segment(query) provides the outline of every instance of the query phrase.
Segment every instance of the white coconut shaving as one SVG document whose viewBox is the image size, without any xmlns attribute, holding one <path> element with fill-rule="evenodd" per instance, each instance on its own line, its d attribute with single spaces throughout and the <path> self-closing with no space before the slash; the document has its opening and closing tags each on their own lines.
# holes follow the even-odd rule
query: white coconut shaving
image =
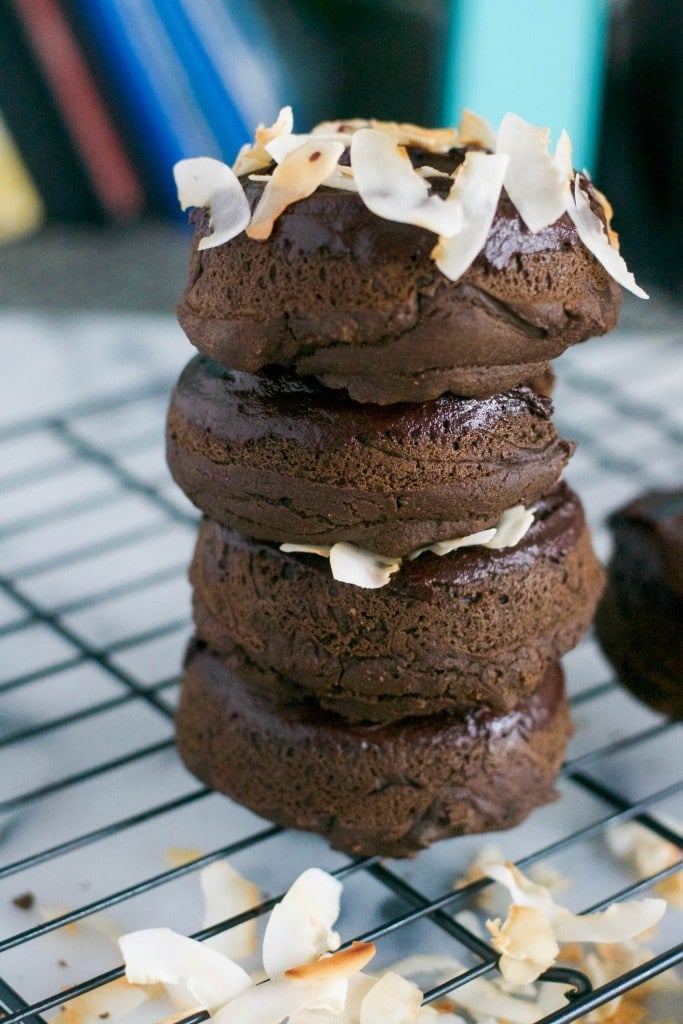
<svg viewBox="0 0 683 1024">
<path fill-rule="evenodd" d="M 452 281 L 458 280 L 470 266 L 483 247 L 493 222 L 509 161 L 508 155 L 472 151 L 467 153 L 464 162 L 455 172 L 449 200 L 461 203 L 462 219 L 459 228 L 449 236 L 442 234 L 431 254 L 441 272 Z"/>
<path fill-rule="evenodd" d="M 127 980 L 132 984 L 146 985 L 160 982 L 174 987 L 174 1001 L 178 1002 L 181 987 L 188 992 L 187 1008 L 198 1006 L 210 1011 L 223 1006 L 244 990 L 252 986 L 252 979 L 240 966 L 204 944 L 166 928 L 152 928 L 120 936 L 119 944 L 124 960 Z"/>
<path fill-rule="evenodd" d="M 375 553 L 346 542 L 339 542 L 331 546 L 286 542 L 279 545 L 282 552 L 315 554 L 329 559 L 332 575 L 335 580 L 367 589 L 377 589 L 386 585 L 393 574 L 399 571 L 404 559 Z M 514 546 L 523 538 L 533 522 L 535 513 L 520 504 L 503 512 L 495 527 L 466 536 L 439 541 L 415 549 L 406 556 L 406 560 L 412 560 L 427 552 L 444 556 L 464 547 L 479 546 L 498 549 Z"/>
<path fill-rule="evenodd" d="M 440 236 L 451 237 L 462 225 L 462 209 L 460 201 L 456 197 L 431 195 L 428 183 L 416 173 L 404 146 L 397 145 L 396 139 L 384 131 L 372 128 L 361 128 L 353 134 L 351 144 L 351 165 L 359 194 L 370 211 L 378 216 L 395 222 L 412 224 L 429 230 Z"/>
<path fill-rule="evenodd" d="M 579 174 L 575 176 L 573 196 L 570 200 L 567 210 L 576 227 L 579 237 L 583 243 L 607 271 L 620 285 L 640 298 L 648 299 L 648 294 L 638 286 L 633 275 L 628 269 L 625 262 L 617 249 L 611 244 L 602 222 L 591 208 L 588 196 L 581 186 Z"/>
<path fill-rule="evenodd" d="M 502 120 L 497 133 L 496 152 L 509 155 L 509 163 L 504 183 L 507 192 L 522 218 L 532 232 L 536 232 L 560 218 L 567 208 L 570 198 L 570 178 L 566 175 L 567 155 L 566 150 L 568 138 L 564 138 L 558 153 L 554 156 L 549 152 L 550 129 L 532 125 L 513 113 L 507 113 Z"/>
<path fill-rule="evenodd" d="M 496 134 L 491 125 L 485 119 L 468 109 L 464 108 L 461 113 L 461 119 L 457 132 L 458 146 L 479 145 L 493 152 L 496 148 Z"/>
<path fill-rule="evenodd" d="M 197 247 L 202 250 L 222 245 L 243 231 L 248 225 L 251 215 L 250 207 L 240 183 L 232 169 L 220 161 L 206 157 L 183 159 L 174 165 L 173 172 L 181 209 L 185 210 L 191 207 L 208 207 L 211 234 L 201 239 Z"/>
<path fill-rule="evenodd" d="M 203 928 L 207 928 L 225 921 L 259 905 L 261 899 L 259 887 L 245 878 L 225 860 L 218 860 L 199 871 L 199 880 L 205 907 Z M 206 940 L 206 944 L 223 955 L 235 960 L 245 959 L 255 951 L 257 946 L 257 922 L 254 918 L 237 926 L 229 928 Z"/>
<path fill-rule="evenodd" d="M 339 915 L 342 886 L 340 882 L 327 873 L 317 868 L 312 868 L 303 872 L 292 885 L 281 902 L 273 908 L 265 931 L 263 943 L 263 965 L 269 977 L 278 977 L 294 966 L 314 962 L 325 952 L 337 949 L 340 943 L 339 934 L 332 929 Z"/>
</svg>

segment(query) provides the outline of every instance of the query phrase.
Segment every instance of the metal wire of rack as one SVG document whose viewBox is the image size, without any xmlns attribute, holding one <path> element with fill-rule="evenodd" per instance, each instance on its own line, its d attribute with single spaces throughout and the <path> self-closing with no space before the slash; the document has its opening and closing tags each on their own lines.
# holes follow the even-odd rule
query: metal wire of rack
<svg viewBox="0 0 683 1024">
<path fill-rule="evenodd" d="M 34 1023 L 123 974 L 114 943 L 81 927 L 113 911 L 122 916 L 119 931 L 162 923 L 203 939 L 267 911 L 303 867 L 317 864 L 345 879 L 344 937 L 374 940 L 385 962 L 411 951 L 450 952 L 468 965 L 460 975 L 425 993 L 433 1001 L 496 969 L 496 953 L 460 912 L 470 907 L 486 882 L 478 881 L 453 889 L 483 837 L 465 837 L 438 844 L 411 862 L 353 861 L 329 849 L 318 837 L 284 832 L 199 785 L 181 766 L 174 752 L 172 719 L 183 649 L 190 632 L 187 569 L 197 516 L 172 484 L 163 463 L 163 419 L 170 381 L 166 376 L 129 393 L 71 407 L 57 416 L 27 418 L 0 428 L 0 531 L 3 574 L 0 580 L 0 882 L 0 999 L 6 1024 Z M 577 729 L 559 783 L 561 798 L 495 842 L 523 868 L 546 861 L 575 882 L 571 901 L 579 911 L 603 908 L 612 901 L 647 892 L 682 866 L 681 862 L 636 878 L 606 851 L 604 835 L 612 826 L 632 819 L 680 849 L 683 837 L 674 820 L 681 807 L 680 728 L 640 706 L 620 688 L 590 638 L 567 658 L 568 685 Z M 678 400 L 676 340 L 661 345 L 644 372 L 635 348 L 618 340 L 566 359 L 555 399 L 563 433 L 582 442 L 570 473 L 595 522 L 597 549 L 605 555 L 604 513 L 644 486 L 678 482 L 683 425 Z M 568 990 L 567 1007 L 542 1018 L 547 1024 L 573 1021 L 680 962 L 683 957 L 674 916 L 645 963 L 594 990 L 581 971 L 559 966 L 545 975 Z M 211 928 L 201 928 L 195 890 L 198 869 L 225 856 L 270 894 L 259 908 Z M 168 866 L 168 849 L 192 847 L 191 861 Z M 615 358 L 626 371 L 615 380 Z"/>
</svg>

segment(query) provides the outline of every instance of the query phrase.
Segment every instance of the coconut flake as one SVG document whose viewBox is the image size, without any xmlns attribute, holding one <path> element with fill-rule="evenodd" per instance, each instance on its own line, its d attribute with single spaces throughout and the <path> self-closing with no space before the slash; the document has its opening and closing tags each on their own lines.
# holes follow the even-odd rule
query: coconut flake
<svg viewBox="0 0 683 1024">
<path fill-rule="evenodd" d="M 367 207 L 376 215 L 395 222 L 413 224 L 447 237 L 459 230 L 462 222 L 462 211 L 460 201 L 450 195 L 445 198 L 429 194 L 429 185 L 414 170 L 404 147 L 397 145 L 395 137 L 375 128 L 363 128 L 354 133 L 351 144 L 351 164 L 360 196 Z"/>
<path fill-rule="evenodd" d="M 210 1011 L 223 1005 L 253 984 L 249 975 L 235 963 L 203 944 L 166 928 L 153 928 L 125 934 L 118 941 L 124 960 L 127 980 L 132 984 L 162 983 L 174 986 L 183 986 L 189 994 L 188 1008 L 198 1005 Z"/>
<path fill-rule="evenodd" d="M 446 154 L 451 149 L 459 144 L 457 130 L 453 128 L 427 128 L 410 123 L 400 123 L 371 119 L 370 127 L 384 133 L 394 139 L 402 146 L 417 146 L 435 154 Z"/>
<path fill-rule="evenodd" d="M 624 861 L 630 861 L 639 876 L 646 876 L 658 873 L 681 862 L 681 854 L 677 846 L 637 822 L 629 822 L 609 829 L 606 834 L 607 844 L 614 855 Z M 654 891 L 678 909 L 683 910 L 683 870 L 662 880 L 655 885 Z M 673 828 L 679 828 L 678 824 L 674 824 Z"/>
<path fill-rule="evenodd" d="M 586 247 L 617 282 L 638 297 L 648 299 L 648 294 L 638 286 L 633 275 L 628 269 L 618 250 L 611 245 L 600 218 L 592 211 L 588 196 L 581 186 L 579 174 L 575 176 L 573 200 L 569 198 L 568 213 L 575 225 L 580 239 Z"/>
<path fill-rule="evenodd" d="M 402 563 L 400 558 L 395 559 L 367 551 L 351 544 L 341 542 L 333 545 L 330 551 L 330 564 L 333 578 L 340 582 L 350 583 L 366 589 L 377 589 L 387 584 L 392 574 L 399 571 Z"/>
<path fill-rule="evenodd" d="M 233 166 L 234 173 L 238 176 L 248 174 L 270 164 L 272 158 L 266 147 L 269 143 L 278 138 L 286 136 L 292 133 L 293 125 L 293 115 L 291 106 L 286 106 L 281 109 L 274 124 L 268 127 L 261 124 L 256 128 L 254 145 L 246 143 L 240 150 Z"/>
<path fill-rule="evenodd" d="M 323 1013 L 319 1011 L 309 1010 L 305 1008 L 290 1016 L 289 1024 L 359 1024 L 360 1009 L 361 1003 L 367 993 L 377 982 L 377 978 L 360 972 L 348 980 L 348 986 L 346 1000 L 342 1011 L 338 1014 Z"/>
<path fill-rule="evenodd" d="M 464 547 L 475 546 L 479 545 L 490 546 L 489 542 L 494 539 L 497 531 L 495 527 L 466 536 L 440 541 L 418 548 L 410 552 L 408 556 L 408 560 L 413 560 L 428 551 L 440 556 L 444 556 Z"/>
<path fill-rule="evenodd" d="M 484 245 L 494 218 L 508 164 L 508 156 L 503 154 L 490 154 L 473 151 L 467 153 L 464 162 L 456 171 L 449 199 L 462 205 L 462 222 L 459 229 L 449 236 L 442 233 L 431 255 L 442 273 L 451 280 L 457 280 L 470 266 Z"/>
<path fill-rule="evenodd" d="M 214 1024 L 277 1024 L 301 1011 L 338 1015 L 343 1011 L 347 990 L 346 980 L 318 984 L 314 983 L 298 984 L 285 978 L 278 978 L 250 988 L 242 992 L 212 1016 Z"/>
<path fill-rule="evenodd" d="M 322 184 L 325 187 L 330 187 L 357 193 L 358 189 L 354 178 L 352 168 L 338 163 L 330 175 Z"/>
<path fill-rule="evenodd" d="M 423 993 L 416 985 L 393 972 L 388 972 L 373 986 L 362 1001 L 360 1007 L 360 1024 L 409 1024 L 418 1020 L 421 1008 Z"/>
<path fill-rule="evenodd" d="M 494 152 L 496 148 L 496 134 L 491 125 L 483 118 L 466 108 L 461 111 L 461 119 L 457 132 L 458 146 L 479 145 Z"/>
<path fill-rule="evenodd" d="M 512 507 L 504 511 L 497 523 L 495 535 L 485 546 L 495 550 L 515 546 L 527 533 L 534 520 L 534 513 L 520 504 Z"/>
<path fill-rule="evenodd" d="M 263 938 L 263 962 L 265 970 L 271 978 L 284 974 L 288 969 L 313 962 L 324 952 L 337 949 L 340 943 L 339 935 L 331 929 L 339 914 L 342 885 L 337 879 L 318 868 L 309 868 L 298 877 L 280 902 L 272 910 Z"/>
<path fill-rule="evenodd" d="M 286 553 L 306 553 L 315 554 L 326 558 L 330 558 L 331 546 L 306 544 L 300 544 L 292 542 L 280 543 L 280 550 Z"/>
<path fill-rule="evenodd" d="M 207 157 L 183 159 L 174 165 L 173 172 L 181 208 L 185 210 L 192 206 L 199 207 L 208 207 L 211 234 L 201 239 L 197 247 L 202 250 L 224 244 L 245 229 L 251 216 L 250 207 L 238 178 L 228 166 L 217 160 Z"/>
<path fill-rule="evenodd" d="M 259 905 L 260 897 L 259 887 L 242 876 L 225 860 L 219 860 L 202 869 L 198 875 L 204 900 L 205 911 L 203 927 L 207 928 L 236 916 Z M 257 922 L 255 918 L 228 929 L 206 940 L 206 944 L 223 955 L 235 960 L 246 958 L 254 952 L 257 946 Z"/>
<path fill-rule="evenodd" d="M 557 220 L 566 210 L 570 200 L 570 178 L 565 174 L 568 138 L 564 137 L 555 158 L 549 151 L 550 130 L 546 128 L 533 126 L 515 114 L 509 113 L 504 116 L 497 133 L 496 152 L 509 155 L 510 160 L 504 182 L 507 193 L 531 231 L 535 232 Z"/>
<path fill-rule="evenodd" d="M 312 194 L 317 188 L 332 172 L 344 149 L 343 143 L 327 142 L 323 139 L 313 139 L 290 152 L 275 169 L 266 185 L 246 230 L 247 235 L 253 239 L 264 240 L 270 236 L 275 220 L 289 205 Z"/>
<path fill-rule="evenodd" d="M 351 946 L 341 951 L 323 956 L 313 963 L 306 963 L 287 969 L 284 973 L 285 977 L 297 983 L 304 982 L 325 983 L 342 979 L 346 980 L 360 971 L 375 956 L 376 948 L 373 943 L 354 941 Z"/>
<path fill-rule="evenodd" d="M 486 922 L 487 927 L 493 937 L 492 942 L 494 949 L 501 954 L 499 961 L 499 968 L 504 978 L 515 985 L 526 985 L 536 980 L 540 974 L 554 963 L 559 951 L 559 947 L 550 924 L 541 912 L 533 907 L 512 905 L 506 920 L 502 925 L 500 919 Z"/>
<path fill-rule="evenodd" d="M 527 879 L 513 864 L 487 864 L 484 869 L 487 876 L 504 885 L 512 897 L 513 905 L 532 907 L 542 914 L 551 927 L 557 940 L 561 942 L 623 942 L 637 936 L 660 920 L 666 909 L 666 901 L 659 899 L 648 899 L 611 904 L 605 911 L 581 915 L 576 915 L 554 902 L 548 889 Z"/>
</svg>

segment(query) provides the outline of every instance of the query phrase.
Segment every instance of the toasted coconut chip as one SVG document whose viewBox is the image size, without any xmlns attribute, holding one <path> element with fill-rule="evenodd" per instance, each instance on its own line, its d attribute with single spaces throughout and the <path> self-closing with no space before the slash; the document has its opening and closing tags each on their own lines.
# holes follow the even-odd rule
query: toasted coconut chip
<svg viewBox="0 0 683 1024">
<path fill-rule="evenodd" d="M 242 992 L 212 1016 L 214 1024 L 277 1024 L 305 1010 L 325 1014 L 338 1015 L 343 1011 L 348 984 L 345 980 L 329 982 L 325 984 L 316 983 L 300 984 L 285 978 L 278 978 L 250 988 Z"/>
<path fill-rule="evenodd" d="M 351 144 L 351 164 L 360 196 L 370 211 L 378 216 L 395 222 L 412 224 L 448 237 L 460 229 L 462 221 L 462 211 L 460 201 L 450 195 L 446 198 L 429 194 L 429 185 L 414 170 L 404 147 L 397 145 L 395 138 L 380 130 L 363 128 L 354 133 Z"/>
<path fill-rule="evenodd" d="M 463 1009 L 479 1020 L 480 1017 L 500 1019 L 513 1024 L 534 1024 L 539 1015 L 534 1003 L 502 991 L 497 983 L 483 978 L 476 978 L 451 992 L 449 998 L 457 1009 Z M 414 955 L 394 963 L 390 969 L 404 976 L 430 979 L 430 987 L 441 984 L 464 973 L 466 969 L 458 960 L 448 956 Z"/>
<path fill-rule="evenodd" d="M 130 984 L 125 978 L 120 978 L 70 1000 L 57 1010 L 57 1014 L 49 1018 L 53 1020 L 58 1019 L 66 1024 L 98 1024 L 103 1019 L 117 1019 L 134 1010 L 152 998 L 163 995 L 163 990 L 160 986 L 158 991 L 147 990 Z"/>
<path fill-rule="evenodd" d="M 335 580 L 355 585 L 367 589 L 377 589 L 387 584 L 391 576 L 401 568 L 401 559 L 393 559 L 367 551 L 350 544 L 341 542 L 333 545 L 330 552 L 330 563 L 332 574 Z"/>
<path fill-rule="evenodd" d="M 489 542 L 493 540 L 496 534 L 496 528 L 491 528 L 464 537 L 435 542 L 432 544 L 421 547 L 409 553 L 408 558 L 412 560 L 418 557 L 422 554 L 428 551 L 440 556 L 445 556 L 460 548 L 479 545 L 490 546 Z"/>
<path fill-rule="evenodd" d="M 203 927 L 207 928 L 233 917 L 258 905 L 261 899 L 259 887 L 243 877 L 225 860 L 213 862 L 199 872 L 199 879 L 204 901 L 205 911 Z M 257 949 L 257 923 L 255 918 L 207 939 L 206 944 L 223 955 L 238 961 L 249 956 Z"/>
<path fill-rule="evenodd" d="M 567 131 L 563 129 L 557 142 L 554 161 L 559 173 L 569 181 L 574 178 L 572 144 Z"/>
<path fill-rule="evenodd" d="M 394 139 L 401 145 L 418 146 L 436 154 L 444 154 L 460 143 L 457 130 L 453 128 L 426 128 L 409 123 L 402 123 L 390 122 L 372 119 L 370 123 L 370 127 L 385 133 Z"/>
<path fill-rule="evenodd" d="M 358 191 L 352 169 L 344 165 L 337 164 L 328 178 L 321 184 L 325 187 L 336 188 L 357 193 Z"/>
<path fill-rule="evenodd" d="M 331 142 L 340 143 L 344 149 L 349 145 L 350 140 L 348 135 L 340 132 L 330 132 L 325 134 L 320 133 L 294 134 L 279 137 L 266 144 L 266 150 L 274 161 L 279 164 L 292 152 L 299 147 L 312 141 L 329 143 Z"/>
<path fill-rule="evenodd" d="M 496 148 L 498 154 L 509 154 L 510 160 L 504 183 L 507 193 L 531 231 L 535 232 L 557 220 L 565 211 L 570 200 L 570 180 L 565 173 L 567 140 L 564 140 L 556 159 L 549 152 L 550 129 L 533 126 L 514 114 L 508 113 L 504 117 L 498 130 Z"/>
<path fill-rule="evenodd" d="M 271 979 L 284 974 L 288 969 L 316 961 L 322 953 L 337 949 L 340 943 L 339 935 L 331 929 L 339 914 L 342 885 L 337 879 L 318 868 L 309 868 L 298 877 L 280 902 L 272 910 L 263 938 L 263 965 Z"/>
<path fill-rule="evenodd" d="M 418 174 L 422 179 L 441 178 L 447 178 L 451 176 L 445 171 L 441 171 L 428 165 L 425 165 L 414 168 L 416 174 Z"/>
<path fill-rule="evenodd" d="M 340 1014 L 330 1014 L 304 1009 L 290 1016 L 288 1024 L 359 1024 L 361 1002 L 367 993 L 377 982 L 376 977 L 359 972 L 348 980 L 348 986 L 345 1004 Z"/>
<path fill-rule="evenodd" d="M 599 202 L 604 212 L 606 224 L 606 231 L 610 244 L 617 250 L 620 248 L 619 235 L 611 226 L 611 222 L 614 212 L 611 204 L 605 195 L 592 184 L 593 193 L 595 197 Z"/>
<path fill-rule="evenodd" d="M 197 848 L 175 847 L 170 847 L 165 850 L 164 855 L 166 861 L 173 867 L 180 867 L 185 866 L 201 858 L 206 853 L 203 849 Z"/>
<path fill-rule="evenodd" d="M 341 951 L 323 956 L 314 963 L 306 963 L 290 968 L 283 973 L 285 977 L 295 982 L 309 982 L 326 983 L 334 980 L 347 979 L 360 971 L 374 956 L 377 948 L 371 943 L 354 941 L 350 947 Z"/>
<path fill-rule="evenodd" d="M 500 953 L 499 968 L 504 978 L 515 985 L 526 985 L 536 980 L 540 974 L 555 962 L 559 949 L 550 925 L 542 913 L 533 907 L 519 906 L 513 904 L 510 908 L 507 920 L 501 925 L 500 919 L 486 922 L 487 927 L 493 937 L 491 942 L 495 950 Z"/>
<path fill-rule="evenodd" d="M 494 152 L 496 148 L 496 134 L 491 125 L 485 119 L 465 108 L 461 113 L 461 118 L 457 133 L 459 146 L 474 145 L 479 145 Z"/>
<path fill-rule="evenodd" d="M 357 118 L 353 119 L 321 122 L 313 128 L 311 134 L 316 136 L 321 135 L 339 134 L 345 138 L 347 147 L 350 143 L 352 135 L 360 128 L 367 128 L 372 126 L 372 122 L 367 119 Z"/>
<path fill-rule="evenodd" d="M 360 1008 L 360 1024 L 408 1024 L 419 1019 L 423 994 L 415 984 L 392 972 L 388 972 L 373 986 L 362 1001 Z"/>
<path fill-rule="evenodd" d="M 500 154 L 490 154 L 473 151 L 467 153 L 463 164 L 457 169 L 449 198 L 454 202 L 460 201 L 462 212 L 461 227 L 449 236 L 442 234 L 431 255 L 444 275 L 454 281 L 460 278 L 472 263 L 484 245 L 494 218 L 508 164 L 508 156 Z"/>
<path fill-rule="evenodd" d="M 500 549 L 515 546 L 527 533 L 534 520 L 534 512 L 521 505 L 516 505 L 504 511 L 497 523 L 495 536 L 485 545 L 491 549 Z"/>
<path fill-rule="evenodd" d="M 155 928 L 138 931 L 120 937 L 119 944 L 124 960 L 127 980 L 133 984 L 161 983 L 173 986 L 183 986 L 189 994 L 188 1008 L 198 1005 L 210 1011 L 225 1004 L 239 993 L 252 986 L 251 978 L 242 968 L 217 952 L 194 940 L 165 928 Z"/>
<path fill-rule="evenodd" d="M 341 143 L 327 142 L 323 139 L 315 139 L 303 144 L 288 154 L 275 169 L 266 185 L 246 231 L 247 235 L 253 239 L 262 240 L 270 236 L 275 220 L 289 205 L 312 194 L 317 188 L 332 172 L 344 148 Z"/>
<path fill-rule="evenodd" d="M 585 941 L 598 942 L 623 942 L 635 937 L 658 922 L 666 910 L 665 900 L 655 899 L 617 903 L 610 905 L 606 911 L 582 915 L 574 915 L 567 909 L 554 903 L 548 889 L 527 879 L 513 864 L 488 864 L 485 868 L 487 876 L 499 882 L 508 889 L 514 904 L 534 908 L 541 912 L 550 925 L 557 940 L 561 942 Z"/>
<path fill-rule="evenodd" d="M 574 183 L 573 201 L 570 200 L 567 211 L 575 225 L 580 239 L 587 248 L 618 283 L 638 297 L 647 299 L 649 297 L 645 291 L 638 286 L 633 275 L 628 269 L 618 250 L 611 245 L 600 218 L 592 211 L 587 194 L 581 187 L 579 175 L 577 173 Z"/>
<path fill-rule="evenodd" d="M 291 134 L 293 127 L 293 115 L 291 106 L 286 106 L 280 110 L 278 117 L 274 124 L 268 127 L 261 124 L 256 128 L 254 145 L 247 144 L 241 148 L 233 167 L 234 173 L 238 176 L 248 174 L 270 164 L 272 159 L 265 146 L 275 139 Z"/>
<path fill-rule="evenodd" d="M 620 859 L 632 863 L 639 877 L 651 875 L 680 863 L 683 869 L 679 848 L 637 822 L 629 822 L 612 828 L 606 834 L 607 844 L 614 855 Z M 683 909 L 683 870 L 655 884 L 654 891 L 677 909 Z"/>
<path fill-rule="evenodd" d="M 174 165 L 173 172 L 181 207 L 184 211 L 189 207 L 208 207 L 211 230 L 210 235 L 201 239 L 197 247 L 201 250 L 224 244 L 245 229 L 251 215 L 250 207 L 239 181 L 232 170 L 220 161 L 205 157 L 181 160 Z"/>
</svg>

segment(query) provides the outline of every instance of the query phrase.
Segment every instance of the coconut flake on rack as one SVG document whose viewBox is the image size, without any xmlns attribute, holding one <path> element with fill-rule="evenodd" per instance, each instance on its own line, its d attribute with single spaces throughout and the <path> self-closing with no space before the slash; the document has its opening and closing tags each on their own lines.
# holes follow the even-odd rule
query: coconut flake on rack
<svg viewBox="0 0 683 1024">
<path fill-rule="evenodd" d="M 559 219 L 565 211 L 570 200 L 571 155 L 569 140 L 564 132 L 554 158 L 549 151 L 550 132 L 548 128 L 533 126 L 515 114 L 509 113 L 504 116 L 497 133 L 496 152 L 509 155 L 510 159 L 504 182 L 507 193 L 530 230 L 535 232 Z M 570 169 L 567 175 L 567 161 Z"/>
<path fill-rule="evenodd" d="M 459 198 L 430 195 L 429 184 L 415 172 L 404 146 L 397 145 L 395 138 L 381 130 L 362 128 L 353 133 L 351 144 L 351 165 L 359 194 L 370 211 L 376 215 L 395 222 L 413 224 L 447 237 L 457 233 L 462 223 L 462 208 Z"/>
<path fill-rule="evenodd" d="M 339 881 L 320 869 L 312 868 L 303 872 L 296 880 L 280 902 L 272 910 L 263 939 L 263 964 L 268 975 L 272 977 L 284 974 L 287 969 L 313 961 L 323 953 L 338 948 L 340 941 L 339 935 L 331 929 L 339 914 L 342 886 Z"/>
<path fill-rule="evenodd" d="M 628 269 L 618 250 L 610 242 L 600 218 L 593 212 L 587 195 L 581 186 L 578 173 L 575 178 L 573 199 L 570 198 L 567 212 L 576 226 L 577 232 L 582 242 L 617 282 L 638 297 L 648 299 L 648 294 L 638 286 L 633 275 Z"/>
<path fill-rule="evenodd" d="M 166 928 L 151 928 L 120 936 L 119 943 L 124 960 L 127 980 L 132 984 L 146 985 L 160 982 L 173 987 L 174 1001 L 179 1001 L 181 986 L 188 994 L 186 1008 L 199 1006 L 210 1011 L 224 1005 L 253 984 L 249 975 L 240 966 L 204 944 Z"/>
<path fill-rule="evenodd" d="M 205 249 L 224 244 L 246 228 L 251 216 L 250 207 L 238 178 L 228 166 L 217 160 L 207 157 L 183 159 L 174 165 L 173 172 L 181 209 L 185 210 L 191 207 L 209 207 L 209 222 L 212 230 L 210 235 L 201 239 L 197 248 Z"/>
<path fill-rule="evenodd" d="M 534 907 L 512 904 L 504 924 L 498 919 L 486 923 L 492 937 L 492 946 L 500 953 L 499 968 L 504 978 L 512 984 L 523 986 L 535 981 L 544 971 L 554 964 L 559 952 L 559 947 L 551 925 L 540 911 Z"/>
<path fill-rule="evenodd" d="M 291 134 L 293 129 L 293 114 L 291 106 L 286 106 L 281 109 L 274 124 L 268 127 L 261 124 L 256 128 L 254 145 L 247 143 L 240 149 L 232 169 L 237 176 L 242 176 L 267 166 L 271 163 L 272 158 L 265 147 L 275 139 Z"/>
<path fill-rule="evenodd" d="M 226 860 L 218 860 L 199 871 L 199 880 L 204 902 L 205 913 L 202 928 L 208 928 L 228 920 L 259 905 L 261 899 L 259 887 L 242 876 Z M 234 927 L 230 927 L 206 940 L 206 945 L 227 957 L 238 960 L 250 956 L 257 948 L 257 923 L 255 917 Z"/>
<path fill-rule="evenodd" d="M 450 236 L 442 234 L 430 255 L 444 275 L 454 281 L 460 278 L 472 263 L 484 245 L 494 218 L 509 160 L 507 155 L 470 151 L 454 174 L 454 180 L 449 197 L 452 201 L 461 203 L 462 221 L 459 229 Z"/>
<path fill-rule="evenodd" d="M 555 960 L 548 961 L 542 951 L 550 952 L 550 944 L 546 933 L 542 949 L 536 946 L 534 935 L 541 927 L 541 918 L 546 922 L 556 942 L 593 942 L 598 943 L 623 942 L 635 937 L 658 922 L 666 911 L 666 901 L 659 899 L 648 899 L 611 904 L 606 910 L 589 914 L 577 915 L 553 901 L 549 890 L 526 877 L 512 863 L 500 864 L 489 864 L 484 867 L 485 874 L 506 887 L 512 899 L 506 922 L 501 925 L 500 919 L 486 923 L 494 937 L 493 946 L 503 954 L 500 965 L 504 977 L 517 984 L 524 964 L 530 969 L 523 973 L 526 984 L 533 979 Z M 520 914 L 520 908 L 533 910 L 533 915 Z M 533 976 L 530 966 L 534 961 L 539 971 Z M 523 944 L 526 936 L 528 945 Z"/>
<path fill-rule="evenodd" d="M 315 139 L 301 145 L 288 154 L 276 168 L 266 185 L 246 230 L 247 235 L 253 239 L 264 240 L 270 236 L 275 220 L 289 205 L 312 194 L 317 188 L 332 172 L 344 148 L 343 144 Z"/>
</svg>

